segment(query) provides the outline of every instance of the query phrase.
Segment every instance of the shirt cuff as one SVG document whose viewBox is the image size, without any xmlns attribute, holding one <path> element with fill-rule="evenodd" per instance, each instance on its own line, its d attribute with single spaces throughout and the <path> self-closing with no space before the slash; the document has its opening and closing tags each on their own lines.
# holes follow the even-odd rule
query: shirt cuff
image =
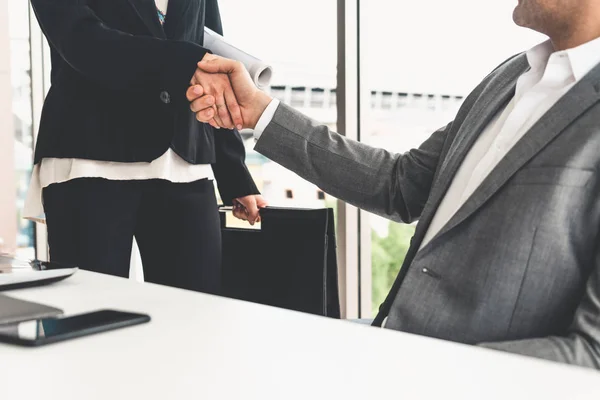
<svg viewBox="0 0 600 400">
<path fill-rule="evenodd" d="M 280 103 L 279 99 L 273 99 L 269 104 L 259 119 L 253 132 L 255 141 L 259 139 L 264 131 L 271 122 Z"/>
</svg>

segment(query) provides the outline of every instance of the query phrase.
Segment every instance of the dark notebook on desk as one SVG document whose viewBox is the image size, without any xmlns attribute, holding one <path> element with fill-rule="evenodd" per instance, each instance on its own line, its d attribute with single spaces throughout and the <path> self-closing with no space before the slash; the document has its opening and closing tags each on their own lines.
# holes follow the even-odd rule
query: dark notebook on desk
<svg viewBox="0 0 600 400">
<path fill-rule="evenodd" d="M 43 318 L 53 317 L 61 314 L 64 312 L 59 309 L 32 302 L 25 301 L 17 299 L 4 295 L 0 295 L 0 325 L 12 324 L 18 322 Z"/>
</svg>

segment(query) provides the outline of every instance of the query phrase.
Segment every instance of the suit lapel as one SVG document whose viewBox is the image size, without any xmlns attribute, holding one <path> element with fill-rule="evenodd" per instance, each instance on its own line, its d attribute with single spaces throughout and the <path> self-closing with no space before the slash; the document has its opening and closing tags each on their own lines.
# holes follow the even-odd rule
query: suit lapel
<svg viewBox="0 0 600 400">
<path fill-rule="evenodd" d="M 463 122 L 462 126 L 443 163 L 435 192 L 434 200 L 441 201 L 459 167 L 476 140 L 498 112 L 502 110 L 514 95 L 516 83 L 519 76 L 526 71 L 528 65 L 525 56 L 521 56 L 514 63 L 509 65 L 503 70 L 497 76 L 480 95 L 480 100 L 475 103 L 472 110 Z"/>
<path fill-rule="evenodd" d="M 466 202 L 434 238 L 430 243 L 454 228 L 474 213 L 505 185 L 507 181 L 537 154 L 559 135 L 576 119 L 593 105 L 600 100 L 600 64 L 578 83 L 551 108 L 524 136 L 508 153 L 492 171 Z"/>
<path fill-rule="evenodd" d="M 165 33 L 159 21 L 156 6 L 155 0 L 128 0 L 131 5 L 134 9 L 139 17 L 144 23 L 151 33 L 155 36 L 161 38 L 166 39 Z"/>
<path fill-rule="evenodd" d="M 191 0 L 169 0 L 167 12 L 167 17 L 164 26 L 164 31 L 168 38 L 180 38 L 185 27 L 186 17 L 191 17 L 190 10 L 193 5 L 195 7 L 202 2 Z"/>
<path fill-rule="evenodd" d="M 435 181 L 425 212 L 419 224 L 420 237 L 418 236 L 420 242 L 425 235 L 431 221 L 461 164 L 474 143 L 484 129 L 501 109 L 507 104 L 514 95 L 517 80 L 529 67 L 525 55 L 523 54 L 499 70 L 496 77 L 492 79 L 476 100 L 470 112 L 461 124 L 459 131 L 444 160 L 438 176 Z"/>
</svg>

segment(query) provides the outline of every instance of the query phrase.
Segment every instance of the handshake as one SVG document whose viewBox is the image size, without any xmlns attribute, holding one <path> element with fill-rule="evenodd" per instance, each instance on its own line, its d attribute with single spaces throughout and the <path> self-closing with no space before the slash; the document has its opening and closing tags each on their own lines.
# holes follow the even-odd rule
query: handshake
<svg viewBox="0 0 600 400">
<path fill-rule="evenodd" d="M 256 87 L 244 65 L 240 62 L 214 55 L 208 53 L 199 64 L 186 95 L 190 103 L 191 110 L 195 113 L 198 121 L 209 124 L 216 128 L 239 129 L 254 129 L 258 121 L 272 99 Z"/>
</svg>

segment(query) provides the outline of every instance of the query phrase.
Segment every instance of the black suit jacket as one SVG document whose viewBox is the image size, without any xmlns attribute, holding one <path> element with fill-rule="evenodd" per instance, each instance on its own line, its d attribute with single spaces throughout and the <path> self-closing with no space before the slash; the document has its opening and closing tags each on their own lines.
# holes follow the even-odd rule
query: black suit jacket
<svg viewBox="0 0 600 400">
<path fill-rule="evenodd" d="M 44 105 L 35 155 L 35 164 L 43 158 L 71 158 L 123 162 L 149 162 L 161 156 L 170 147 L 185 160 L 193 164 L 212 164 L 223 201 L 229 204 L 233 198 L 259 193 L 245 165 L 245 151 L 239 132 L 223 130 L 215 132 L 210 125 L 198 123 L 190 109 L 185 94 L 197 65 L 208 51 L 202 47 L 205 25 L 219 33 L 222 29 L 217 0 L 170 0 L 164 27 L 159 22 L 154 0 L 30 0 L 40 25 L 50 44 L 52 61 L 52 84 Z"/>
</svg>

